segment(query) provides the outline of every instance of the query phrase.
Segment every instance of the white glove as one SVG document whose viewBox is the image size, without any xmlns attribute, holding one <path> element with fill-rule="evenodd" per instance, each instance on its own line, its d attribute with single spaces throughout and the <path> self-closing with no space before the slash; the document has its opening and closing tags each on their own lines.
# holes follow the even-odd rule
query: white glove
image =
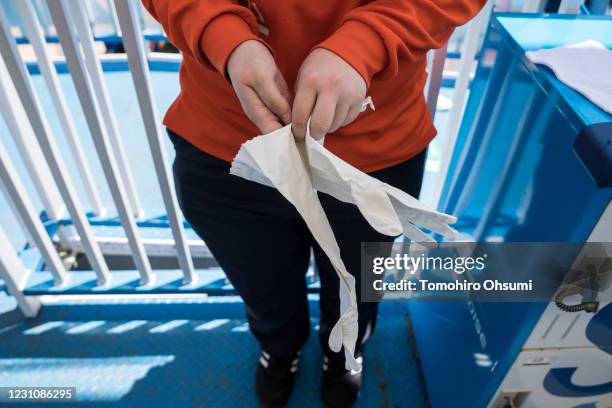
<svg viewBox="0 0 612 408">
<path fill-rule="evenodd" d="M 347 369 L 361 371 L 361 364 L 353 357 L 358 333 L 358 315 L 354 277 L 348 273 L 342 261 L 339 248 L 330 225 L 316 193 L 312 186 L 308 164 L 306 160 L 305 143 L 296 143 L 289 126 L 268 134 L 257 137 L 243 144 L 233 161 L 230 173 L 262 184 L 275 187 L 287 200 L 293 204 L 304 220 L 313 236 L 330 260 L 340 279 L 340 318 L 331 331 L 329 342 L 331 350 L 338 352 L 344 345 L 346 361 L 345 365 Z"/>
<path fill-rule="evenodd" d="M 342 261 L 339 248 L 328 220 L 317 196 L 316 190 L 327 193 L 342 201 L 355 204 L 370 224 L 381 233 L 393 236 L 401 233 L 419 242 L 428 242 L 434 240 L 416 226 L 420 226 L 451 238 L 457 233 L 447 225 L 457 221 L 454 217 L 432 210 L 411 196 L 358 170 L 334 155 L 317 142 L 308 134 L 303 142 L 296 143 L 289 125 L 276 131 L 250 140 L 243 144 L 232 163 L 230 173 L 258 183 L 274 187 L 295 206 L 307 225 L 313 236 L 330 260 L 340 279 L 340 318 L 332 329 L 329 340 L 330 349 L 337 352 L 344 346 L 347 370 L 361 371 L 361 364 L 353 357 L 358 333 L 358 313 L 354 277 L 348 273 Z"/>
<path fill-rule="evenodd" d="M 317 190 L 328 194 L 341 201 L 356 205 L 369 224 L 380 233 L 391 236 L 402 234 L 416 242 L 435 242 L 432 238 L 417 227 L 422 227 L 439 234 L 451 240 L 456 238 L 457 231 L 448 226 L 456 222 L 456 218 L 436 211 L 404 192 L 362 172 L 336 156 L 315 140 L 308 133 L 305 138 L 313 186 Z"/>
</svg>

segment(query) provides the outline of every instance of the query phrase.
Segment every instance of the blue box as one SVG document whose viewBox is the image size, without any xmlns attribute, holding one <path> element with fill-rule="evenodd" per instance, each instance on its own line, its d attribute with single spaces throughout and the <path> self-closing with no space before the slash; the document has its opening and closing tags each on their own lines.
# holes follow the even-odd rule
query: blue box
<svg viewBox="0 0 612 408">
<path fill-rule="evenodd" d="M 548 68 L 535 65 L 526 58 L 525 51 L 576 43 L 592 38 L 612 49 L 612 18 L 606 17 L 556 15 L 494 14 L 484 41 L 476 74 L 471 84 L 469 99 L 443 192 L 440 210 L 458 216 L 458 229 L 478 241 L 527 242 L 585 242 L 612 199 L 612 159 L 609 148 L 612 144 L 612 117 L 585 98 L 556 79 Z M 409 307 L 431 407 L 487 407 L 548 303 L 477 303 L 468 299 L 463 303 L 410 303 Z"/>
</svg>

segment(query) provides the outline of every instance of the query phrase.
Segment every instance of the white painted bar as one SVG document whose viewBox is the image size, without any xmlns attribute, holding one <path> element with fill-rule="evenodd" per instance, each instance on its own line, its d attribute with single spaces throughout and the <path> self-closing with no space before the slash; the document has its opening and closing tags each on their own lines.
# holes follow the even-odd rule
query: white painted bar
<svg viewBox="0 0 612 408">
<path fill-rule="evenodd" d="M 428 77 L 426 89 L 426 100 L 432 120 L 435 118 L 436 109 L 441 86 L 442 84 L 444 67 L 447 53 L 447 43 L 441 48 L 433 51 L 433 55 L 430 68 L 428 71 Z"/>
<path fill-rule="evenodd" d="M 577 14 L 580 12 L 580 8 L 582 5 L 584 1 L 582 0 L 561 0 L 560 5 L 558 11 L 559 14 Z"/>
<path fill-rule="evenodd" d="M 144 8 L 142 5 L 139 5 L 136 10 L 137 10 L 138 20 L 140 24 L 141 27 L 145 27 L 146 25 L 145 15 Z"/>
<path fill-rule="evenodd" d="M 33 88 L 28 74 L 12 37 L 7 19 L 0 6 L 0 53 L 3 57 L 18 94 L 24 107 L 35 135 L 46 158 L 56 184 L 66 204 L 69 213 L 82 242 L 89 261 L 97 275 L 99 284 L 106 284 L 110 278 L 108 268 L 99 247 L 94 240 L 91 228 L 85 215 L 68 171 L 64 164 L 61 153 L 53 137 Z"/>
<path fill-rule="evenodd" d="M 40 21 L 44 29 L 45 36 L 51 36 L 55 33 L 52 33 L 52 28 L 50 23 L 50 19 L 47 11 L 43 3 L 39 0 L 31 0 L 32 3 L 35 9 L 38 21 Z"/>
<path fill-rule="evenodd" d="M 41 305 L 37 298 L 23 296 L 23 293 L 30 271 L 25 267 L 12 246 L 9 239 L 0 225 L 0 278 L 4 280 L 9 294 L 15 298 L 22 313 L 27 317 L 35 317 L 39 312 Z"/>
<path fill-rule="evenodd" d="M 43 153 L 30 125 L 28 118 L 2 58 L 0 56 L 0 112 L 4 118 L 6 124 L 34 186 L 37 193 L 41 199 L 43 206 L 49 219 L 54 220 L 59 220 L 64 216 L 65 207 L 52 176 Z M 67 246 L 77 234 L 68 233 L 65 228 L 61 227 L 57 231 L 57 236 L 62 245 Z"/>
<path fill-rule="evenodd" d="M 136 267 L 141 275 L 141 283 L 145 285 L 153 282 L 154 276 L 134 219 L 132 209 L 126 194 L 126 190 L 122 180 L 119 176 L 118 166 L 108 139 L 108 135 L 104 132 L 99 110 L 94 93 L 95 91 L 87 75 L 85 66 L 80 56 L 76 35 L 71 29 L 69 17 L 69 11 L 64 0 L 48 0 L 49 9 L 64 51 L 67 64 L 86 118 L 88 126 L 114 201 L 128 240 Z"/>
<path fill-rule="evenodd" d="M 67 273 L 61 260 L 44 226 L 38 216 L 34 206 L 31 201 L 10 158 L 10 157 L 4 146 L 0 142 L 0 179 L 7 196 L 7 200 L 12 207 L 14 211 L 18 214 L 32 239 L 44 258 L 48 270 L 53 274 L 55 283 L 59 285 L 66 281 L 67 277 Z"/>
<path fill-rule="evenodd" d="M 424 94 L 427 100 L 428 91 L 430 86 L 431 75 L 435 50 L 429 50 L 426 54 L 426 69 L 427 77 L 426 82 L 424 88 Z"/>
<path fill-rule="evenodd" d="M 80 43 L 83 54 L 85 65 L 93 86 L 94 96 L 97 100 L 103 123 L 102 131 L 107 134 L 115 156 L 120 176 L 125 187 L 127 197 L 130 202 L 133 214 L 137 217 L 142 215 L 141 207 L 123 146 L 119 129 L 112 108 L 111 100 L 106 86 L 100 61 L 95 49 L 93 35 L 83 2 L 79 0 L 68 0 L 66 3 Z"/>
<path fill-rule="evenodd" d="M 457 78 L 455 84 L 452 106 L 448 120 L 447 131 L 448 141 L 443 151 L 438 175 L 433 195 L 433 204 L 437 206 L 440 198 L 452 156 L 455 146 L 458 132 L 461 124 L 467 97 L 467 92 L 470 82 L 470 75 L 481 40 L 481 35 L 488 23 L 491 12 L 495 1 L 489 0 L 485 6 L 475 18 L 469 22 L 463 42 L 462 46 Z"/>
<path fill-rule="evenodd" d="M 47 166 L 46 161 L 30 125 L 25 111 L 20 101 L 4 62 L 0 57 L 0 111 L 28 172 L 45 208 L 50 218 L 58 220 L 62 215 L 64 205 Z"/>
<path fill-rule="evenodd" d="M 95 23 L 94 20 L 95 12 L 93 7 L 93 3 L 97 0 L 92 1 L 90 0 L 77 0 L 78 2 L 83 3 L 86 21 L 87 21 L 87 25 L 93 30 L 93 27 Z M 74 0 L 70 0 L 68 1 L 72 1 Z"/>
<path fill-rule="evenodd" d="M 128 56 L 128 61 L 135 87 L 142 116 L 156 172 L 176 246 L 179 264 L 184 274 L 184 280 L 186 284 L 195 283 L 196 277 L 190 252 L 187 244 L 183 226 L 183 221 L 175 193 L 173 178 L 170 173 L 165 153 L 164 142 L 157 113 L 155 107 L 154 96 L 149 75 L 148 62 L 146 58 L 142 33 L 136 12 L 133 7 L 134 3 L 127 0 L 115 0 L 115 4 L 121 29 L 124 46 Z"/>
<path fill-rule="evenodd" d="M 525 0 L 523 4 L 522 12 L 528 13 L 532 13 L 541 11 L 542 7 L 543 0 Z"/>
<path fill-rule="evenodd" d="M 109 13 L 110 13 L 111 20 L 114 32 L 117 35 L 121 35 L 121 31 L 119 22 L 116 9 L 113 0 L 107 0 Z"/>
<path fill-rule="evenodd" d="M 74 161 L 93 212 L 99 216 L 102 212 L 102 205 L 98 189 L 95 184 L 94 178 L 89 166 L 85 161 L 86 156 L 64 95 L 59 80 L 56 70 L 47 49 L 46 44 L 39 20 L 37 18 L 34 7 L 30 1 L 19 1 L 13 3 L 21 16 L 25 33 L 33 47 L 41 73 L 44 78 L 61 125 L 67 140 Z"/>
<path fill-rule="evenodd" d="M 495 3 L 495 10 L 498 12 L 511 12 L 512 10 L 512 0 L 496 0 Z"/>
</svg>

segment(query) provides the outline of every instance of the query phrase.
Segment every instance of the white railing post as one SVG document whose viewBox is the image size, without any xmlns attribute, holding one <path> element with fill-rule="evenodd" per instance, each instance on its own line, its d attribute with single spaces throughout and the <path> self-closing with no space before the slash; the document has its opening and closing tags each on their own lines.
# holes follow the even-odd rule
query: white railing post
<svg viewBox="0 0 612 408">
<path fill-rule="evenodd" d="M 433 55 L 431 58 L 431 64 L 429 64 L 428 75 L 425 90 L 426 100 L 432 120 L 435 118 L 436 109 L 438 101 L 440 89 L 442 84 L 444 67 L 446 59 L 448 42 L 441 48 L 433 51 Z"/>
<path fill-rule="evenodd" d="M 121 31 L 116 9 L 113 0 L 107 0 L 108 8 L 110 15 L 113 28 L 114 31 L 117 36 L 121 35 Z"/>
<path fill-rule="evenodd" d="M 527 13 L 532 13 L 541 11 L 543 0 L 525 0 L 523 4 L 522 12 Z"/>
<path fill-rule="evenodd" d="M 14 210 L 19 215 L 29 234 L 37 247 L 43 256 L 47 267 L 53 275 L 56 284 L 60 285 L 65 282 L 67 278 L 67 274 L 63 264 L 44 226 L 40 220 L 33 205 L 30 200 L 17 172 L 12 163 L 9 154 L 0 142 L 0 179 L 7 196 L 7 200 Z"/>
<path fill-rule="evenodd" d="M 21 156 L 44 207 L 50 218 L 56 220 L 61 218 L 64 207 L 62 200 L 56 188 L 43 154 L 29 124 L 27 116 L 11 81 L 9 73 L 2 58 L 0 58 L 0 110 L 10 133 Z"/>
<path fill-rule="evenodd" d="M 138 16 L 137 16 L 139 23 L 141 27 L 146 27 L 145 14 L 143 11 L 143 7 L 144 8 L 142 5 L 138 7 L 137 6 L 136 11 Z"/>
<path fill-rule="evenodd" d="M 96 102 L 95 91 L 87 75 L 85 66 L 80 56 L 76 35 L 72 30 L 69 21 L 69 13 L 64 0 L 48 0 L 49 9 L 64 51 L 67 64 L 86 118 L 89 129 L 104 172 L 123 227 L 125 231 L 135 264 L 141 276 L 141 283 L 145 285 L 153 282 L 154 276 L 134 219 L 133 214 L 123 181 L 119 176 L 118 166 L 100 117 L 99 107 Z"/>
<path fill-rule="evenodd" d="M 128 163 L 121 139 L 120 132 L 112 108 L 111 100 L 105 83 L 101 64 L 95 49 L 93 35 L 82 0 L 67 0 L 68 10 L 72 18 L 83 53 L 84 60 L 93 88 L 94 96 L 97 100 L 104 126 L 101 130 L 107 133 L 117 163 L 119 174 L 124 184 L 127 198 L 130 202 L 133 213 L 137 218 L 142 214 L 142 210 Z"/>
<path fill-rule="evenodd" d="M 46 9 L 43 3 L 39 0 L 31 0 L 31 2 L 34 7 L 37 16 L 37 20 L 42 24 L 43 30 L 45 36 L 52 36 L 53 34 L 51 28 L 50 19 Z"/>
<path fill-rule="evenodd" d="M 183 227 L 182 217 L 174 191 L 174 183 L 169 171 L 165 154 L 164 145 L 154 101 L 154 97 L 149 76 L 148 60 L 146 59 L 142 34 L 135 10 L 133 8 L 133 3 L 128 0 L 114 0 L 118 16 L 125 48 L 138 99 L 141 112 L 162 195 L 175 241 L 179 263 L 184 274 L 184 281 L 188 284 L 196 281 L 189 249 L 187 245 Z"/>
<path fill-rule="evenodd" d="M 489 0 L 477 16 L 469 22 L 461 49 L 461 55 L 451 108 L 447 126 L 447 145 L 443 148 L 440 166 L 433 194 L 433 199 L 432 204 L 437 206 L 441 195 L 455 146 L 465 107 L 467 91 L 469 87 L 474 60 L 480 44 L 481 35 L 487 24 L 495 1 Z"/>
<path fill-rule="evenodd" d="M 89 224 L 81 205 L 59 149 L 52 135 L 32 86 L 30 79 L 10 31 L 9 24 L 2 8 L 0 6 L 0 53 L 3 57 L 15 87 L 30 121 L 33 130 L 43 151 L 56 184 L 66 204 L 69 213 L 79 235 L 89 261 L 97 275 L 99 284 L 106 284 L 110 278 L 108 268 L 99 247 L 95 241 Z"/>
<path fill-rule="evenodd" d="M 86 20 L 88 25 L 92 31 L 92 39 L 93 37 L 93 28 L 95 23 L 94 19 L 96 14 L 95 15 L 94 4 L 95 0 L 93 2 L 90 0 L 76 0 L 83 4 L 83 8 Z"/>
<path fill-rule="evenodd" d="M 580 12 L 580 8 L 582 5 L 584 1 L 582 0 L 561 0 L 560 5 L 558 11 L 559 14 L 577 14 Z"/>
<path fill-rule="evenodd" d="M 86 162 L 86 156 L 73 120 L 70 114 L 67 102 L 61 87 L 57 73 L 46 46 L 46 42 L 38 19 L 31 1 L 18 1 L 14 3 L 22 19 L 25 33 L 34 49 L 38 65 L 46 83 L 61 125 L 65 135 L 88 199 L 94 213 L 101 214 L 102 210 L 102 205 L 98 189 L 95 184 L 94 178 L 90 169 Z"/>
<path fill-rule="evenodd" d="M 0 225 L 0 278 L 4 280 L 9 294 L 15 298 L 21 311 L 27 317 L 35 317 L 39 312 L 41 305 L 38 299 L 24 296 L 23 292 L 30 272 L 19 258 L 16 252 L 12 246 L 9 239 Z"/>
</svg>

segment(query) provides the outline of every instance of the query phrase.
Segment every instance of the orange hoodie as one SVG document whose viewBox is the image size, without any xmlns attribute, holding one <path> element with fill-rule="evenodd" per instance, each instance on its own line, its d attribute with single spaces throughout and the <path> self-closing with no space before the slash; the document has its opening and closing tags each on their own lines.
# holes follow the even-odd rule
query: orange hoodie
<svg viewBox="0 0 612 408">
<path fill-rule="evenodd" d="M 202 150 L 230 162 L 242 143 L 258 134 L 258 129 L 244 114 L 231 85 L 225 78 L 227 61 L 232 51 L 242 42 L 252 39 L 261 41 L 274 53 L 277 64 L 292 90 L 300 66 L 312 48 L 325 48 L 337 54 L 351 65 L 365 80 L 376 111 L 366 110 L 353 123 L 327 136 L 324 143 L 332 152 L 363 171 L 370 172 L 402 162 L 422 151 L 436 134 L 423 95 L 427 51 L 443 46 L 455 27 L 468 21 L 484 4 L 485 0 L 379 0 L 369 1 L 347 0 L 341 1 L 319 0 L 251 0 L 247 1 L 217 0 L 142 0 L 152 16 L 160 22 L 172 44 L 182 51 L 184 59 L 180 71 L 181 92 L 166 114 L 164 124 Z"/>
</svg>

